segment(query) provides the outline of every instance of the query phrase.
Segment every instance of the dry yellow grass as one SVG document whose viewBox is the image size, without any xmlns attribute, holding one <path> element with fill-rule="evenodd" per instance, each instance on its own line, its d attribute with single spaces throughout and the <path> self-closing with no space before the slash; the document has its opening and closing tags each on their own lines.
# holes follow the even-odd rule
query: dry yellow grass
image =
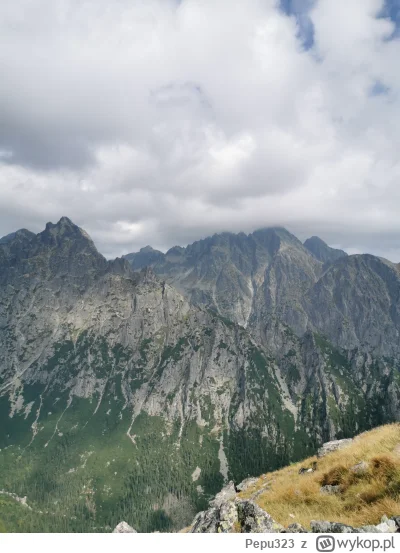
<svg viewBox="0 0 400 553">
<path fill-rule="evenodd" d="M 296 521 L 309 529 L 311 520 L 325 520 L 344 523 L 354 526 L 378 523 L 383 515 L 400 515 L 400 424 L 396 422 L 359 435 L 351 446 L 327 455 L 320 459 L 313 457 L 275 472 L 266 474 L 253 486 L 239 495 L 243 498 L 248 498 L 268 483 L 268 488 L 254 500 L 276 520 L 286 526 Z M 321 485 L 341 485 L 341 493 L 334 495 L 327 495 L 320 492 Z M 299 475 L 298 471 L 302 466 L 309 467 L 313 461 L 318 461 L 316 472 Z M 368 468 L 364 473 L 356 474 L 350 468 L 362 461 L 368 462 Z"/>
</svg>

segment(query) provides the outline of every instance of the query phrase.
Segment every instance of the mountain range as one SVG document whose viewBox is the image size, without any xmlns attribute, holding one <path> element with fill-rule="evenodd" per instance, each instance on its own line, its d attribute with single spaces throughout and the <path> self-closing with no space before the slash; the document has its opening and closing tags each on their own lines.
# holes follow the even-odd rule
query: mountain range
<svg viewBox="0 0 400 553">
<path fill-rule="evenodd" d="M 345 438 L 375 426 L 400 419 L 400 274 L 398 265 L 372 255 L 350 255 L 330 247 L 315 236 L 303 243 L 283 228 L 264 228 L 249 234 L 222 233 L 163 253 L 149 247 L 107 262 L 85 231 L 64 216 L 57 224 L 48 223 L 39 235 L 23 229 L 0 239 L 0 405 L 0 491 L 27 498 L 23 531 L 51 528 L 55 531 L 107 531 L 124 519 L 139 531 L 174 531 L 186 526 L 225 482 L 261 474 L 313 454 L 322 443 L 335 438 Z"/>
</svg>

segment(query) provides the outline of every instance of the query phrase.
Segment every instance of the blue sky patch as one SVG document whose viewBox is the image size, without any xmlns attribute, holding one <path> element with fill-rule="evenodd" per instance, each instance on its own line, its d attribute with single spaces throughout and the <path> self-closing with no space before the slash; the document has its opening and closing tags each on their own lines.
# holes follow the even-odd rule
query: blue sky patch
<svg viewBox="0 0 400 553">
<path fill-rule="evenodd" d="M 314 41 L 314 26 L 308 14 L 315 3 L 315 0 L 279 0 L 279 7 L 282 12 L 289 16 L 293 16 L 296 18 L 298 26 L 298 36 L 306 50 L 312 48 Z M 383 9 L 379 15 L 381 17 L 390 18 L 391 20 L 396 26 L 394 31 L 390 38 L 390 40 L 400 37 L 400 0 L 385 0 Z"/>
<path fill-rule="evenodd" d="M 314 0 L 280 0 L 279 7 L 286 15 L 295 17 L 298 25 L 298 38 L 300 39 L 305 50 L 312 48 L 314 41 L 314 26 L 308 14 L 314 4 Z"/>
<path fill-rule="evenodd" d="M 390 89 L 382 82 L 378 80 L 370 87 L 369 94 L 371 96 L 377 96 L 386 95 L 389 93 Z"/>
<path fill-rule="evenodd" d="M 383 9 L 380 15 L 382 17 L 390 18 L 393 23 L 395 23 L 395 29 L 393 33 L 389 39 L 394 39 L 400 37 L 400 0 L 385 0 Z"/>
</svg>

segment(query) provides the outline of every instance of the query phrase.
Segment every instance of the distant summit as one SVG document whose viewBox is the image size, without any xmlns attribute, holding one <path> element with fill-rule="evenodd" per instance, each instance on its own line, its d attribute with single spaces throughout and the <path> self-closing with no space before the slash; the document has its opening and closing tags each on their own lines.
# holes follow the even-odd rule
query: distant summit
<svg viewBox="0 0 400 553">
<path fill-rule="evenodd" d="M 131 265 L 134 270 L 140 270 L 145 267 L 152 266 L 159 261 L 162 261 L 164 258 L 164 254 L 160 251 L 154 249 L 148 245 L 142 248 L 141 248 L 139 252 L 128 254 L 122 257 L 127 260 Z"/>
<path fill-rule="evenodd" d="M 27 238 L 34 238 L 36 235 L 30 231 L 26 229 L 21 229 L 17 231 L 9 234 L 1 238 L 0 239 L 0 244 L 7 244 L 11 242 L 15 239 L 22 238 L 26 239 Z"/>
<path fill-rule="evenodd" d="M 324 263 L 330 263 L 335 261 L 343 257 L 347 256 L 347 253 L 339 249 L 332 248 L 326 244 L 323 240 L 316 236 L 313 236 L 304 242 L 304 246 L 320 261 Z"/>
</svg>

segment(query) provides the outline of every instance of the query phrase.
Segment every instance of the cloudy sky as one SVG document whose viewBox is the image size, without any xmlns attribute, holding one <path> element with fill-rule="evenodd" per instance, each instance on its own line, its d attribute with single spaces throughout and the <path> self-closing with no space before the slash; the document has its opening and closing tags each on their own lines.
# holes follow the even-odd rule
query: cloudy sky
<svg viewBox="0 0 400 553">
<path fill-rule="evenodd" d="M 147 243 L 164 250 L 175 244 L 185 244 L 222 230 L 247 232 L 263 226 L 284 225 L 302 238 L 314 234 L 350 252 L 369 251 L 400 262 L 400 0 L 94 0 L 15 0 L 0 3 L 0 236 L 22 227 L 39 232 L 47 221 L 55 222 L 64 214 L 88 231 L 107 258 L 136 250 Z"/>
</svg>

